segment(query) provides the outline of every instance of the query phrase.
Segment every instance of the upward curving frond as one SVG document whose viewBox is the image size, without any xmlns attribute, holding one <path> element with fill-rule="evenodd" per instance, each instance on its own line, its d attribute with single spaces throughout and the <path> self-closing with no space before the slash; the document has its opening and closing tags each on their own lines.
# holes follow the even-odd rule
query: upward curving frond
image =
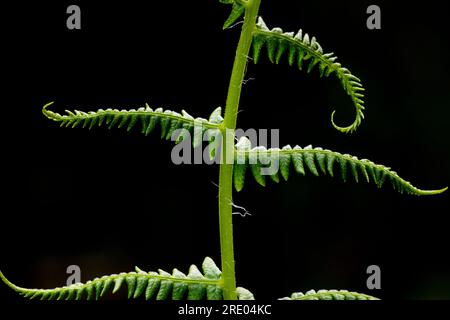
<svg viewBox="0 0 450 320">
<path fill-rule="evenodd" d="M 247 137 L 242 137 L 236 145 L 234 171 L 234 184 L 237 191 L 242 190 L 245 180 L 246 170 L 249 165 L 254 178 L 260 185 L 265 186 L 266 182 L 266 177 L 262 172 L 263 168 L 268 168 L 273 164 L 274 171 L 269 173 L 270 178 L 275 182 L 279 182 L 279 172 L 284 180 L 288 180 L 292 166 L 297 173 L 304 175 L 308 172 L 316 176 L 329 174 L 332 178 L 336 170 L 339 171 L 344 183 L 350 175 L 355 181 L 364 180 L 368 182 L 372 182 L 381 188 L 386 180 L 389 181 L 394 189 L 399 192 L 414 195 L 432 195 L 441 193 L 447 190 L 447 188 L 436 190 L 422 190 L 415 187 L 409 182 L 401 178 L 396 172 L 385 166 L 376 164 L 366 159 L 359 159 L 353 156 L 310 146 L 303 148 L 296 146 L 293 148 L 288 145 L 279 150 L 279 148 L 267 149 L 264 147 L 258 147 L 252 148 L 250 142 Z"/>
<path fill-rule="evenodd" d="M 150 134 L 159 124 L 161 131 L 161 138 L 167 140 L 171 139 L 173 134 L 177 132 L 176 141 L 179 142 L 183 140 L 188 133 L 192 136 L 192 142 L 194 147 L 201 145 L 204 134 L 208 130 L 210 136 L 217 134 L 223 121 L 220 107 L 214 110 L 208 120 L 201 118 L 195 118 L 190 115 L 184 110 L 180 113 L 160 108 L 154 110 L 147 105 L 138 109 L 124 110 L 110 109 L 85 112 L 76 110 L 72 111 L 66 110 L 67 115 L 62 115 L 47 108 L 54 103 L 50 102 L 43 107 L 42 112 L 48 118 L 54 121 L 59 122 L 61 126 L 69 127 L 73 128 L 79 126 L 91 128 L 104 125 L 110 129 L 115 127 L 120 128 L 125 127 L 129 131 L 140 124 L 141 132 L 146 135 Z M 184 130 L 175 131 L 179 129 L 186 129 Z"/>
<path fill-rule="evenodd" d="M 335 110 L 332 114 L 331 120 L 334 127 L 338 130 L 345 133 L 353 133 L 361 123 L 364 118 L 363 110 L 365 109 L 364 104 L 364 89 L 360 79 L 353 75 L 348 69 L 341 66 L 341 64 L 336 62 L 337 58 L 333 53 L 324 54 L 321 46 L 317 41 L 315 37 L 311 37 L 300 29 L 298 33 L 290 32 L 284 32 L 279 28 L 274 28 L 270 31 L 262 19 L 260 16 L 254 32 L 253 47 L 254 62 L 258 63 L 262 48 L 266 46 L 269 59 L 272 63 L 279 63 L 284 54 L 288 56 L 289 65 L 296 63 L 300 71 L 307 63 L 307 73 L 311 72 L 313 68 L 317 66 L 320 72 L 320 76 L 328 76 L 334 73 L 340 81 L 343 88 L 351 99 L 354 105 L 356 114 L 353 123 L 346 127 L 337 126 L 334 121 Z"/>
<path fill-rule="evenodd" d="M 0 277 L 5 284 L 22 296 L 29 299 L 52 300 L 97 300 L 109 292 L 116 293 L 126 282 L 128 291 L 128 299 L 135 299 L 143 296 L 147 300 L 223 300 L 223 294 L 221 272 L 212 259 L 207 256 L 202 265 L 203 275 L 195 265 L 192 264 L 187 275 L 175 268 L 171 274 L 160 269 L 156 272 L 146 272 L 136 267 L 136 272 L 123 273 L 106 276 L 89 281 L 85 283 L 79 283 L 63 287 L 51 289 L 28 289 L 19 287 L 11 283 L 0 271 Z M 254 297 L 249 291 L 243 288 L 237 288 L 238 297 L 242 300 L 249 300 Z"/>
</svg>

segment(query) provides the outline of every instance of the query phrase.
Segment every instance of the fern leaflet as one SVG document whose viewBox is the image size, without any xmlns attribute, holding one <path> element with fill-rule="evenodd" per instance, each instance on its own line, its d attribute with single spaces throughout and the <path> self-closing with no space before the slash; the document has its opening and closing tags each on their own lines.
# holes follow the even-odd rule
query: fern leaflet
<svg viewBox="0 0 450 320">
<path fill-rule="evenodd" d="M 320 290 L 316 292 L 315 290 L 311 290 L 303 294 L 303 293 L 299 292 L 294 293 L 289 297 L 285 297 L 278 300 L 379 300 L 378 298 L 368 295 L 355 292 L 350 292 L 346 290 Z"/>
<path fill-rule="evenodd" d="M 223 26 L 223 29 L 226 29 L 230 27 L 244 14 L 246 1 L 242 0 L 218 0 L 222 3 L 232 5 L 232 9 L 230 14 Z"/>
<path fill-rule="evenodd" d="M 136 110 L 100 109 L 95 112 L 72 111 L 66 110 L 67 115 L 62 115 L 47 109 L 53 102 L 44 105 L 42 112 L 48 118 L 57 122 L 62 126 L 73 128 L 79 126 L 91 128 L 97 125 L 98 126 L 106 125 L 110 129 L 114 127 L 120 128 L 125 127 L 129 131 L 140 123 L 141 125 L 141 132 L 146 135 L 150 134 L 156 127 L 159 122 L 161 129 L 161 138 L 167 140 L 174 138 L 177 143 L 181 141 L 189 134 L 193 137 L 192 141 L 194 148 L 201 145 L 205 132 L 210 136 L 217 135 L 221 124 L 223 120 L 220 107 L 216 108 L 210 116 L 208 120 L 201 118 L 194 118 L 182 109 L 182 114 L 172 111 L 160 108 L 153 110 L 147 105 Z"/>
<path fill-rule="evenodd" d="M 116 274 L 94 279 L 85 283 L 77 283 L 72 285 L 59 288 L 49 289 L 27 289 L 16 286 L 12 283 L 0 272 L 0 277 L 8 286 L 19 294 L 29 299 L 52 300 L 98 300 L 108 292 L 116 293 L 126 282 L 128 290 L 128 299 L 134 299 L 144 296 L 146 300 L 185 300 L 222 300 L 223 296 L 221 272 L 212 259 L 207 256 L 202 265 L 203 275 L 195 265 L 191 265 L 188 276 L 175 268 L 171 274 L 160 269 L 156 272 L 146 272 L 136 267 L 136 271 L 134 272 Z M 253 299 L 253 295 L 247 290 L 243 288 L 237 289 L 238 297 L 242 300 L 249 300 Z"/>
<path fill-rule="evenodd" d="M 320 76 L 328 76 L 334 72 L 340 81 L 342 86 L 351 99 L 356 109 L 356 114 L 354 122 L 350 125 L 346 127 L 337 126 L 334 121 L 335 110 L 331 116 L 332 125 L 338 130 L 345 133 L 353 133 L 361 123 L 364 118 L 363 109 L 364 111 L 364 89 L 359 78 L 355 76 L 347 69 L 341 66 L 341 64 L 336 62 L 337 58 L 333 53 L 324 54 L 321 46 L 317 41 L 315 37 L 310 38 L 309 35 L 301 30 L 296 34 L 292 32 L 284 32 L 279 28 L 274 28 L 270 31 L 260 16 L 254 32 L 253 46 L 254 64 L 259 61 L 262 48 L 266 45 L 269 59 L 272 63 L 279 63 L 283 55 L 287 53 L 290 66 L 296 62 L 299 69 L 302 70 L 304 61 L 309 61 L 307 68 L 307 73 L 311 72 L 314 67 L 318 66 L 320 72 Z"/>
<path fill-rule="evenodd" d="M 260 185 L 265 186 L 266 182 L 265 175 L 261 174 L 261 169 L 270 166 L 274 161 L 278 161 L 278 169 L 269 177 L 275 182 L 280 181 L 278 173 L 280 173 L 284 180 L 288 180 L 291 169 L 291 162 L 297 173 L 304 175 L 308 172 L 316 176 L 329 174 L 333 178 L 336 166 L 337 167 L 345 183 L 347 176 L 352 176 L 357 183 L 361 179 L 375 183 L 380 189 L 385 181 L 389 180 L 395 190 L 401 193 L 416 195 L 429 195 L 438 194 L 444 192 L 447 188 L 436 190 L 422 190 L 415 187 L 409 182 L 401 178 L 396 172 L 385 166 L 376 164 L 366 159 L 361 159 L 347 154 L 343 154 L 320 148 L 314 148 L 310 146 L 303 148 L 296 146 L 293 148 L 288 145 L 281 149 L 277 148 L 266 149 L 265 147 L 259 147 L 251 148 L 251 144 L 248 138 L 242 137 L 236 145 L 235 153 L 234 176 L 234 184 L 237 191 L 241 191 L 244 185 L 246 170 L 249 165 L 254 178 Z"/>
</svg>

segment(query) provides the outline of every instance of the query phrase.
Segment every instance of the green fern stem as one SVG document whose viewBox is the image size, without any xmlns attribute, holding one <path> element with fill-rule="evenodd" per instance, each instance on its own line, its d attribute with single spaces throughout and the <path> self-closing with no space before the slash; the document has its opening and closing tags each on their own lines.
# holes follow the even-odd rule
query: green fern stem
<svg viewBox="0 0 450 320">
<path fill-rule="evenodd" d="M 245 5 L 245 12 L 244 21 L 237 49 L 230 81 L 226 104 L 225 115 L 221 128 L 223 140 L 223 144 L 222 155 L 227 155 L 227 150 L 234 150 L 234 131 L 236 128 L 237 116 L 241 93 L 242 85 L 248 60 L 247 60 L 251 46 L 253 34 L 261 0 L 248 0 Z M 232 213 L 231 203 L 232 199 L 233 164 L 227 163 L 223 161 L 220 166 L 219 183 L 219 215 L 221 258 L 224 300 L 237 300 L 235 270 L 233 236 Z M 231 131 L 233 134 L 226 134 Z"/>
</svg>

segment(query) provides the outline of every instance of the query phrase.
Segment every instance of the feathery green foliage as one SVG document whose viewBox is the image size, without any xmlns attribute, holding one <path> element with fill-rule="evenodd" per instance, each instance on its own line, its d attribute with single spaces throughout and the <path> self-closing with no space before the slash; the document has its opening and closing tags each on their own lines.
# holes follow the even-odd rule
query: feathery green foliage
<svg viewBox="0 0 450 320">
<path fill-rule="evenodd" d="M 95 112 L 72 111 L 66 110 L 67 115 L 62 115 L 47 109 L 53 102 L 44 105 L 42 112 L 49 119 L 60 122 L 60 126 L 70 127 L 74 128 L 78 126 L 91 129 L 95 126 L 100 126 L 105 125 L 110 129 L 115 127 L 120 128 L 124 127 L 129 131 L 140 124 L 142 134 L 149 135 L 159 123 L 161 130 L 161 138 L 168 140 L 172 138 L 178 142 L 182 141 L 188 133 L 193 137 L 192 141 L 194 148 L 201 144 L 204 135 L 209 129 L 208 134 L 212 135 L 218 131 L 223 120 L 221 113 L 221 107 L 216 108 L 212 113 L 208 120 L 201 118 L 194 118 L 183 110 L 181 114 L 176 112 L 160 108 L 153 110 L 148 106 L 130 110 L 106 109 L 107 110 L 100 109 Z"/>
<path fill-rule="evenodd" d="M 212 259 L 207 256 L 202 265 L 203 275 L 195 265 L 192 264 L 187 275 L 177 269 L 173 269 L 172 274 L 160 269 L 156 272 L 152 271 L 148 272 L 143 271 L 137 267 L 135 272 L 115 274 L 94 279 L 85 283 L 77 283 L 72 285 L 59 288 L 49 289 L 28 289 L 19 287 L 11 283 L 0 271 L 0 277 L 8 286 L 19 294 L 29 299 L 52 300 L 98 300 L 109 292 L 116 293 L 126 282 L 128 295 L 128 299 L 143 297 L 147 300 L 223 300 L 221 272 Z M 253 296 L 249 291 L 243 288 L 239 288 L 238 297 L 242 300 L 252 300 Z"/>
<path fill-rule="evenodd" d="M 245 1 L 243 0 L 218 0 L 222 3 L 232 5 L 232 9 L 230 14 L 223 26 L 223 29 L 226 29 L 230 27 L 244 14 L 245 10 L 245 5 L 244 7 Z"/>
<path fill-rule="evenodd" d="M 372 182 L 380 188 L 381 188 L 387 179 L 396 191 L 403 193 L 414 195 L 432 195 L 444 192 L 447 188 L 439 190 L 422 190 L 415 187 L 409 182 L 399 177 L 396 172 L 385 166 L 376 164 L 366 159 L 359 159 L 353 156 L 323 149 L 319 147 L 315 148 L 308 146 L 304 148 L 297 146 L 293 148 L 288 145 L 281 149 L 260 147 L 251 148 L 251 144 L 247 137 L 242 137 L 236 145 L 235 158 L 234 183 L 235 189 L 240 192 L 243 188 L 245 179 L 246 169 L 249 165 L 254 178 L 262 186 L 266 185 L 265 175 L 262 174 L 262 169 L 269 167 L 274 162 L 278 163 L 277 169 L 270 177 L 274 182 L 280 182 L 279 173 L 287 182 L 292 166 L 298 174 L 304 175 L 308 172 L 316 176 L 323 175 L 329 175 L 333 178 L 337 170 L 345 183 L 350 175 L 357 182 L 364 179 L 367 183 Z"/>
<path fill-rule="evenodd" d="M 336 62 L 337 58 L 333 53 L 324 54 L 321 46 L 317 41 L 315 37 L 311 37 L 300 29 L 294 36 L 294 32 L 285 32 L 280 28 L 274 28 L 270 31 L 262 19 L 260 16 L 254 32 L 253 49 L 254 63 L 258 63 L 263 46 L 266 46 L 269 59 L 272 63 L 278 64 L 284 55 L 288 56 L 289 66 L 295 63 L 300 70 L 304 67 L 305 62 L 308 63 L 307 68 L 308 74 L 317 66 L 320 72 L 320 76 L 328 76 L 334 73 L 340 81 L 342 86 L 351 99 L 356 109 L 356 114 L 354 122 L 350 125 L 346 127 L 337 126 L 334 121 L 334 110 L 331 117 L 332 124 L 338 130 L 345 133 L 353 133 L 361 123 L 364 118 L 364 97 L 363 93 L 364 89 L 359 78 L 353 75 L 348 69 L 341 66 L 341 64 Z"/>
<path fill-rule="evenodd" d="M 310 290 L 304 294 L 300 292 L 293 293 L 290 297 L 285 297 L 278 300 L 380 300 L 372 296 L 355 292 L 350 292 L 346 290 L 320 290 L 316 292 L 315 290 Z"/>
<path fill-rule="evenodd" d="M 186 275 L 175 268 L 171 274 L 161 270 L 157 272 L 145 272 L 137 268 L 135 272 L 123 273 L 97 278 L 91 281 L 53 289 L 26 289 L 13 285 L 0 271 L 0 278 L 12 289 L 25 298 L 47 300 L 65 300 L 98 299 L 108 292 L 116 293 L 126 282 L 128 290 L 128 298 L 140 298 L 161 300 L 174 299 L 200 300 L 205 299 L 211 300 L 228 299 L 253 300 L 255 296 L 249 291 L 236 285 L 234 266 L 234 251 L 232 220 L 232 183 L 238 192 L 243 189 L 248 166 L 257 183 L 266 186 L 266 175 L 270 176 L 271 180 L 278 183 L 281 177 L 287 181 L 293 168 L 298 174 L 331 175 L 339 174 L 345 182 L 350 176 L 357 182 L 365 180 L 381 187 L 388 180 L 397 192 L 415 195 L 432 195 L 444 192 L 447 188 L 439 190 L 420 190 L 400 177 L 390 168 L 348 155 L 309 146 L 304 148 L 286 146 L 281 149 L 276 148 L 252 147 L 250 141 L 243 136 L 234 146 L 236 124 L 243 81 L 250 49 L 253 44 L 254 63 L 258 62 L 262 49 L 266 45 L 269 61 L 278 64 L 283 56 L 287 54 L 289 65 L 296 64 L 300 70 L 307 64 L 307 72 L 311 72 L 317 65 L 321 76 L 335 74 L 355 106 L 356 114 L 354 122 L 346 127 L 339 127 L 334 122 L 334 111 L 331 117 L 332 125 L 341 132 L 350 133 L 355 131 L 364 117 L 363 87 L 360 79 L 338 63 L 333 53 L 324 54 L 321 46 L 314 37 L 300 31 L 295 34 L 291 32 L 286 33 L 280 28 L 268 29 L 261 17 L 256 23 L 261 0 L 218 0 L 232 6 L 231 13 L 224 24 L 224 29 L 231 27 L 244 14 L 244 22 L 236 53 L 228 92 L 225 116 L 221 116 L 221 108 L 215 109 L 208 120 L 193 117 L 183 110 L 181 114 L 160 108 L 154 110 L 148 106 L 129 110 L 107 109 L 93 112 L 69 111 L 62 115 L 48 109 L 52 102 L 44 106 L 42 112 L 49 119 L 59 122 L 61 126 L 91 128 L 104 125 L 110 128 L 125 128 L 129 131 L 137 126 L 143 134 L 148 135 L 159 125 L 162 138 L 179 142 L 191 136 L 194 147 L 200 147 L 206 132 L 209 143 L 225 142 L 225 149 L 234 151 L 232 163 L 221 163 L 219 178 L 219 217 L 222 272 L 209 257 L 202 264 L 203 274 L 193 264 Z M 341 290 L 312 290 L 305 293 L 295 293 L 281 300 L 372 300 L 376 298 L 363 294 Z M 269 173 L 263 172 L 274 164 L 276 169 Z M 233 133 L 231 138 L 225 134 L 228 129 Z M 217 139 L 219 133 L 225 139 Z"/>
</svg>

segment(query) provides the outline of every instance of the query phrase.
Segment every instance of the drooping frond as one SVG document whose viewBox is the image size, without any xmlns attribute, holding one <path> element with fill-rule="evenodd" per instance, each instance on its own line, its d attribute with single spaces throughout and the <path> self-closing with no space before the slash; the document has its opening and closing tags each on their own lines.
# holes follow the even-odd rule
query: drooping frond
<svg viewBox="0 0 450 320">
<path fill-rule="evenodd" d="M 346 290 L 320 290 L 316 292 L 315 290 L 310 290 L 304 294 L 300 292 L 293 293 L 290 297 L 285 297 L 278 300 L 379 300 L 378 298 L 368 295 L 355 292 L 350 292 Z"/>
<path fill-rule="evenodd" d="M 333 53 L 324 54 L 321 46 L 317 41 L 315 37 L 311 37 L 300 29 L 298 33 L 290 32 L 284 32 L 279 28 L 274 28 L 270 31 L 260 16 L 254 32 L 253 47 L 254 62 L 257 63 L 260 57 L 261 51 L 265 45 L 267 48 L 267 52 L 270 62 L 278 64 L 284 55 L 288 55 L 288 60 L 290 65 L 296 64 L 301 71 L 306 62 L 308 74 L 316 65 L 320 72 L 320 76 L 328 76 L 334 73 L 340 81 L 343 88 L 349 96 L 354 104 L 356 113 L 354 122 L 350 125 L 346 127 L 337 126 L 334 121 L 334 110 L 331 117 L 332 124 L 338 130 L 345 133 L 350 133 L 355 131 L 364 118 L 363 109 L 364 111 L 364 97 L 363 93 L 364 89 L 359 78 L 353 75 L 348 69 L 341 66 L 341 64 L 336 62 L 337 58 Z"/>
<path fill-rule="evenodd" d="M 218 0 L 222 3 L 232 5 L 232 9 L 230 14 L 223 26 L 223 29 L 226 29 L 230 27 L 244 14 L 245 10 L 245 0 Z"/>
<path fill-rule="evenodd" d="M 209 130 L 208 134 L 213 135 L 217 133 L 223 120 L 220 107 L 215 109 L 208 120 L 201 118 L 194 118 L 183 110 L 181 114 L 176 112 L 159 108 L 154 110 L 147 105 L 136 110 L 100 109 L 95 112 L 72 111 L 66 110 L 67 115 L 62 115 L 47 109 L 53 102 L 44 105 L 42 112 L 48 118 L 57 122 L 62 126 L 73 128 L 79 126 L 91 128 L 95 126 L 100 126 L 105 125 L 110 129 L 115 127 L 120 128 L 125 127 L 129 131 L 140 124 L 141 132 L 146 135 L 150 134 L 156 127 L 159 123 L 161 130 L 161 138 L 169 140 L 175 132 L 177 133 L 176 140 L 178 142 L 182 141 L 188 133 L 192 138 L 192 142 L 194 147 L 201 145 L 205 131 Z M 179 129 L 186 129 L 184 130 L 175 131 Z"/>
<path fill-rule="evenodd" d="M 313 148 L 309 146 L 302 148 L 298 146 L 292 147 L 288 145 L 281 149 L 277 148 L 267 149 L 264 147 L 258 147 L 252 148 L 248 138 L 242 137 L 236 145 L 234 171 L 234 184 L 237 191 L 240 191 L 244 185 L 246 170 L 249 165 L 253 176 L 259 184 L 265 186 L 266 182 L 266 176 L 262 171 L 272 167 L 272 172 L 266 172 L 274 182 L 279 182 L 279 172 L 284 180 L 288 180 L 292 165 L 297 173 L 304 175 L 308 172 L 316 176 L 329 174 L 332 178 L 337 170 L 345 182 L 350 175 L 357 182 L 364 180 L 375 183 L 380 189 L 387 179 L 397 192 L 415 195 L 429 195 L 438 194 L 444 192 L 447 188 L 436 190 L 422 190 L 415 187 L 409 182 L 401 178 L 396 172 L 385 166 L 376 164 L 366 159 L 359 159 L 353 156 L 319 148 Z"/>
<path fill-rule="evenodd" d="M 25 298 L 45 300 L 97 300 L 109 292 L 115 293 L 126 283 L 128 291 L 128 299 L 143 297 L 147 300 L 222 300 L 223 296 L 221 272 L 212 259 L 207 256 L 202 265 L 203 275 L 195 265 L 192 264 L 187 275 L 176 269 L 171 274 L 160 269 L 156 272 L 146 272 L 136 267 L 136 272 L 123 273 L 106 276 L 89 281 L 85 283 L 79 283 L 63 287 L 51 289 L 26 289 L 17 286 L 12 283 L 0 272 L 0 278 L 12 289 Z M 243 288 L 237 290 L 239 299 L 250 299 L 253 297 L 249 291 Z"/>
</svg>

